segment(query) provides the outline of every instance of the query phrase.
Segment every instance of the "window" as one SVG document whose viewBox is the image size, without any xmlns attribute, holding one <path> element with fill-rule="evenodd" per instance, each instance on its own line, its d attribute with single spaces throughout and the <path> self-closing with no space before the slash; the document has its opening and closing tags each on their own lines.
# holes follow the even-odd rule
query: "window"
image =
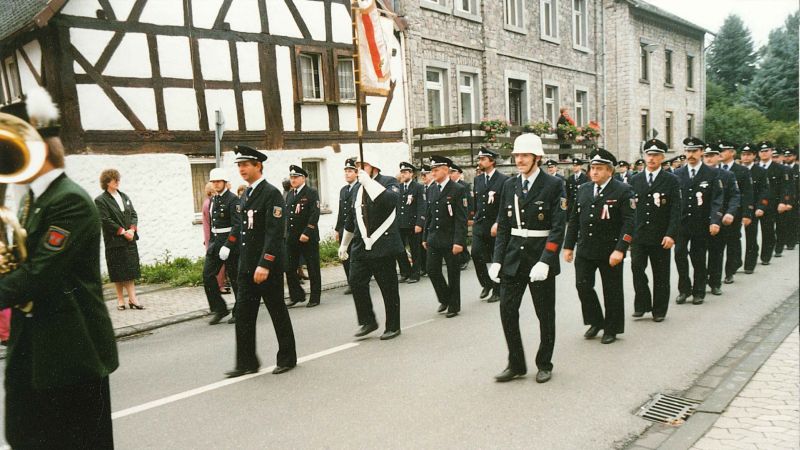
<svg viewBox="0 0 800 450">
<path fill-rule="evenodd" d="M 339 57 L 337 60 L 337 77 L 340 101 L 356 101 L 355 84 L 353 58 L 348 57 Z"/>
<path fill-rule="evenodd" d="M 523 0 L 505 0 L 505 24 L 512 27 L 521 29 L 524 28 L 523 15 L 524 9 Z"/>
<path fill-rule="evenodd" d="M 588 95 L 586 91 L 576 90 L 575 95 L 575 110 L 576 116 L 575 118 L 577 126 L 585 126 L 588 121 Z"/>
<path fill-rule="evenodd" d="M 2 105 L 6 103 L 6 98 L 5 83 L 3 79 L 2 70 L 2 68 L 0 68 L 0 105 Z"/>
<path fill-rule="evenodd" d="M 668 148 L 671 150 L 673 141 L 672 139 L 673 131 L 673 116 L 672 112 L 668 111 L 665 114 L 665 132 L 666 134 L 664 142 L 666 143 Z"/>
<path fill-rule="evenodd" d="M 557 0 L 540 0 L 540 16 L 541 38 L 549 40 L 556 40 L 558 37 L 558 25 L 557 21 L 558 17 L 557 12 L 558 9 L 557 4 Z"/>
<path fill-rule="evenodd" d="M 587 21 L 588 17 L 586 0 L 573 0 L 573 45 L 577 47 L 588 48 L 588 30 Z"/>
<path fill-rule="evenodd" d="M 320 188 L 320 161 L 316 160 L 304 160 L 301 164 L 302 168 L 309 174 L 306 178 L 306 184 L 313 188 L 317 191 L 320 196 L 324 193 Z"/>
<path fill-rule="evenodd" d="M 446 124 L 445 117 L 445 113 L 446 109 L 445 104 L 446 70 L 435 68 L 428 68 L 426 71 L 426 86 L 428 121 L 428 126 L 440 126 Z"/>
<path fill-rule="evenodd" d="M 190 162 L 191 177 L 193 190 L 194 208 L 195 214 L 200 215 L 202 212 L 202 207 L 204 202 L 207 197 L 205 191 L 205 187 L 209 180 L 211 169 L 215 168 L 215 160 L 198 160 Z"/>
<path fill-rule="evenodd" d="M 477 14 L 477 0 L 456 0 L 456 8 L 457 10 L 465 13 L 474 15 Z"/>
<path fill-rule="evenodd" d="M 472 73 L 466 73 L 462 72 L 459 76 L 459 90 L 460 112 L 460 123 L 473 123 L 479 115 L 478 110 L 478 90 L 477 75 Z"/>
<path fill-rule="evenodd" d="M 508 94 L 509 116 L 509 121 L 514 125 L 520 125 L 527 119 L 525 109 L 527 92 L 526 85 L 526 81 L 517 79 L 508 79 Z"/>
<path fill-rule="evenodd" d="M 641 141 L 647 141 L 649 138 L 649 110 L 642 110 L 641 115 Z"/>
<path fill-rule="evenodd" d="M 640 81 L 645 81 L 649 82 L 649 53 L 647 50 L 646 46 L 643 42 L 640 46 Z"/>
<path fill-rule="evenodd" d="M 672 56 L 673 52 L 670 50 L 665 50 L 665 84 L 669 85 L 673 85 L 672 68 Z"/>
<path fill-rule="evenodd" d="M 9 56 L 4 60 L 5 76 L 5 85 L 6 83 L 8 101 L 14 101 L 22 98 L 22 93 L 20 77 L 16 59 L 14 56 Z"/>
<path fill-rule="evenodd" d="M 303 53 L 299 54 L 303 100 L 323 100 L 323 88 L 321 62 L 321 55 L 310 53 Z"/>
<path fill-rule="evenodd" d="M 549 85 L 545 85 L 544 90 L 544 118 L 549 121 L 551 125 L 555 127 L 558 119 L 559 113 L 558 92 L 559 88 L 557 86 Z"/>
<path fill-rule="evenodd" d="M 694 88 L 694 56 L 688 55 L 687 54 L 686 63 L 687 88 Z"/>
<path fill-rule="evenodd" d="M 687 136 L 692 137 L 690 136 L 694 136 L 694 114 L 687 114 Z"/>
</svg>

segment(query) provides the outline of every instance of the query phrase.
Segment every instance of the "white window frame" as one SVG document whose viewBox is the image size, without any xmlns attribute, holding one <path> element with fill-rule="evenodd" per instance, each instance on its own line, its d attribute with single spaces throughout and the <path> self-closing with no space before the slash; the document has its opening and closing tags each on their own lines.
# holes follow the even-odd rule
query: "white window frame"
<svg viewBox="0 0 800 450">
<path fill-rule="evenodd" d="M 558 8 L 558 0 L 540 0 L 540 39 L 558 44 L 560 43 L 559 39 Z M 545 5 L 549 5 L 551 14 L 550 17 L 550 24 L 552 35 L 548 35 L 545 31 L 547 20 L 545 13 Z"/>
<path fill-rule="evenodd" d="M 338 91 L 339 96 L 338 101 L 342 103 L 355 103 L 356 101 L 355 73 L 354 66 L 354 58 L 351 56 L 338 55 L 340 56 L 336 56 L 336 79 Z M 342 86 L 341 81 L 339 77 L 339 67 L 343 61 L 349 60 L 353 82 L 351 87 L 353 92 L 353 98 L 342 98 Z"/>
<path fill-rule="evenodd" d="M 575 100 L 575 120 L 577 126 L 585 126 L 590 122 L 589 105 L 590 102 L 589 97 L 589 91 L 587 87 L 581 86 L 575 86 L 575 92 L 574 90 Z M 585 98 L 580 106 L 583 113 L 582 119 L 578 113 L 579 103 L 579 93 L 583 93 Z"/>
<path fill-rule="evenodd" d="M 0 68 L 0 105 L 2 105 L 8 102 L 5 82 L 3 74 L 3 70 L 1 66 Z"/>
<path fill-rule="evenodd" d="M 504 72 L 504 89 L 505 95 L 504 99 L 505 103 L 505 117 L 510 121 L 509 85 L 509 80 L 513 79 L 523 81 L 525 84 L 523 95 L 524 95 L 521 122 L 521 124 L 514 124 L 517 125 L 521 125 L 530 122 L 530 82 L 529 75 L 523 72 L 511 71 L 509 70 Z"/>
<path fill-rule="evenodd" d="M 454 0 L 453 10 L 453 14 L 458 17 L 478 22 L 481 22 L 482 20 L 480 8 L 480 0 Z M 464 10 L 462 6 L 463 6 L 463 1 L 468 1 L 470 10 Z"/>
<path fill-rule="evenodd" d="M 588 5 L 588 0 L 571 0 L 573 13 L 572 16 L 573 38 L 573 48 L 580 51 L 589 52 L 590 50 L 589 46 Z M 582 11 L 577 10 L 575 7 L 575 2 L 581 2 L 583 7 Z M 578 32 L 582 34 L 583 38 L 583 42 L 579 41 Z M 581 23 L 578 24 L 579 19 Z"/>
<path fill-rule="evenodd" d="M 463 123 L 462 110 L 462 101 L 461 96 L 463 87 L 462 84 L 462 80 L 463 76 L 467 75 L 471 76 L 472 80 L 471 92 L 472 98 L 472 123 L 479 123 L 481 116 L 482 106 L 481 77 L 479 68 L 464 66 L 457 66 L 458 114 L 459 123 Z"/>
<path fill-rule="evenodd" d="M 302 158 L 300 166 L 302 167 L 306 164 L 317 164 L 318 177 L 317 182 L 318 186 L 313 186 L 313 185 L 308 178 L 307 181 L 308 186 L 313 187 L 317 190 L 319 198 L 321 213 L 323 214 L 330 213 L 327 197 L 326 183 L 325 158 L 320 158 L 313 157 L 309 158 Z"/>
<path fill-rule="evenodd" d="M 434 62 L 427 62 L 423 68 L 423 73 L 425 100 L 426 126 L 442 126 L 449 125 L 450 121 L 448 103 L 449 95 L 448 82 L 449 68 L 447 64 Z M 438 89 L 439 91 L 440 106 L 441 110 L 440 117 L 441 125 L 432 125 L 428 115 L 429 107 L 429 90 Z M 429 70 L 434 70 L 440 72 L 440 81 L 437 86 L 427 80 L 427 74 Z"/>
<path fill-rule="evenodd" d="M 526 25 L 526 4 L 528 0 L 503 0 L 503 5 L 504 29 L 510 31 L 522 34 L 527 34 Z M 512 22 L 509 16 L 509 7 L 512 3 L 515 7 L 517 12 L 515 20 Z"/>
<path fill-rule="evenodd" d="M 14 54 L 13 54 L 3 58 L 3 71 L 5 75 L 5 81 L 7 81 L 6 88 L 6 100 L 9 104 L 22 99 L 23 93 L 22 84 L 19 69 L 19 63 Z M 10 67 L 9 64 L 13 64 L 13 71 Z"/>
<path fill-rule="evenodd" d="M 453 9 L 451 5 L 448 4 L 450 0 L 419 0 L 420 8 L 427 9 L 443 13 L 451 13 Z"/>
<path fill-rule="evenodd" d="M 675 54 L 673 50 L 667 47 L 664 52 L 664 75 L 665 79 L 664 84 L 667 87 L 673 87 L 675 80 L 674 76 L 675 74 L 674 70 L 675 68 Z M 670 55 L 669 59 L 670 63 L 668 67 L 667 62 L 667 54 Z M 669 81 L 667 78 L 667 74 L 669 74 Z"/>
<path fill-rule="evenodd" d="M 643 142 L 649 140 L 651 132 L 652 126 L 652 120 L 651 113 L 649 109 L 641 109 L 640 112 L 639 129 L 640 127 L 640 141 Z M 641 121 L 642 117 L 646 117 L 646 127 L 645 131 L 644 136 L 641 136 L 642 126 Z"/>
<path fill-rule="evenodd" d="M 651 83 L 651 72 L 652 62 L 651 53 L 646 50 L 645 47 L 648 43 L 641 41 L 638 44 L 639 53 L 638 60 L 639 60 L 638 67 L 639 77 L 639 81 L 643 83 Z M 646 68 L 642 67 L 642 55 L 646 61 Z"/>
<path fill-rule="evenodd" d="M 561 87 L 559 83 L 553 80 L 544 80 L 542 83 L 542 102 L 543 107 L 542 112 L 542 117 L 549 122 L 551 122 L 552 127 L 556 128 L 558 119 L 560 115 L 560 99 Z M 553 109 L 552 117 L 547 117 L 547 107 L 551 102 L 548 101 L 547 94 L 547 87 L 551 87 L 555 88 L 555 96 L 552 101 Z"/>
<path fill-rule="evenodd" d="M 301 52 L 298 56 L 301 60 L 300 64 L 301 93 L 303 101 L 308 102 L 321 102 L 325 100 L 323 59 L 321 54 Z M 319 97 L 306 97 L 305 93 L 306 89 L 306 84 L 302 73 L 303 67 L 302 60 L 310 60 L 312 67 L 312 76 L 319 87 Z M 313 70 L 313 66 L 316 59 L 318 69 L 316 78 L 314 77 Z"/>
<path fill-rule="evenodd" d="M 686 70 L 686 89 L 691 91 L 695 91 L 695 85 L 694 81 L 696 76 L 695 63 L 697 59 L 695 55 L 691 53 L 687 53 L 685 58 Z M 689 72 L 691 67 L 691 76 Z M 691 65 L 690 62 L 690 57 L 691 59 Z"/>
</svg>

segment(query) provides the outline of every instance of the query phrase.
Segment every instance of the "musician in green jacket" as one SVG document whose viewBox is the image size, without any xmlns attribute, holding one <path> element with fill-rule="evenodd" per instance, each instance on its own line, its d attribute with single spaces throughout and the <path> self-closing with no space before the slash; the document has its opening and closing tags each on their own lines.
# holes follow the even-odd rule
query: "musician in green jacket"
<svg viewBox="0 0 800 450">
<path fill-rule="evenodd" d="M 16 269 L 0 277 L 0 308 L 13 308 L 5 378 L 5 430 L 7 442 L 14 448 L 113 448 L 113 442 L 108 375 L 119 366 L 113 328 L 103 299 L 100 269 L 100 220 L 93 202 L 87 193 L 64 173 L 64 152 L 56 127 L 25 129 L 23 123 L 6 114 L 0 114 L 0 128 L 15 130 L 21 135 L 30 153 L 29 166 L 16 174 L 2 176 L 2 183 L 28 183 L 30 189 L 20 205 L 19 220 L 27 232 L 27 259 Z M 34 98 L 40 95 L 28 95 L 28 111 Z"/>
</svg>

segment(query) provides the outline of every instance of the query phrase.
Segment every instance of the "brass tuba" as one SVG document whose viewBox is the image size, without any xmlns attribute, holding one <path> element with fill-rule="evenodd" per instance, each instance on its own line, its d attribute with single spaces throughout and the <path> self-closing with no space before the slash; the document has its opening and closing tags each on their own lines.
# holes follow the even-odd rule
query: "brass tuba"
<svg viewBox="0 0 800 450">
<path fill-rule="evenodd" d="M 27 233 L 13 212 L 5 206 L 6 191 L 8 184 L 25 182 L 37 174 L 45 162 L 46 154 L 46 146 L 43 139 L 31 124 L 11 114 L 0 113 L 0 276 L 14 270 L 27 259 L 27 252 L 25 241 Z M 23 211 L 23 216 L 28 212 Z"/>
</svg>

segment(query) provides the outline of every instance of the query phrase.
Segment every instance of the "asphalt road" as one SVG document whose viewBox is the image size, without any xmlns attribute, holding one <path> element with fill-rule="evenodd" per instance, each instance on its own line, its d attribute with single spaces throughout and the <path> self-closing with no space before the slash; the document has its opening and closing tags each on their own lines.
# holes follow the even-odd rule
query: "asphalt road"
<svg viewBox="0 0 800 450">
<path fill-rule="evenodd" d="M 225 382 L 223 374 L 234 367 L 234 330 L 232 325 L 209 326 L 202 319 L 158 329 L 151 334 L 119 342 L 121 367 L 110 377 L 116 446 L 123 449 L 270 448 L 610 448 L 641 432 L 649 423 L 631 414 L 654 393 L 687 389 L 699 374 L 721 357 L 750 327 L 797 289 L 798 251 L 792 251 L 768 267 L 758 266 L 756 275 L 737 274 L 735 285 L 724 285 L 722 297 L 707 295 L 705 305 L 671 305 L 666 322 L 630 318 L 633 300 L 632 279 L 626 260 L 626 331 L 614 345 L 600 345 L 599 338 L 585 341 L 572 264 L 564 264 L 557 285 L 557 330 L 553 379 L 544 385 L 534 382 L 538 328 L 529 294 L 520 312 L 529 370 L 528 377 L 505 384 L 494 383 L 493 376 L 506 366 L 506 350 L 497 305 L 478 301 L 479 287 L 472 268 L 462 273 L 462 314 L 449 320 L 436 313 L 437 302 L 429 279 L 401 287 L 403 335 L 393 341 L 378 341 L 380 330 L 361 342 L 351 337 L 357 326 L 352 299 L 340 289 L 324 293 L 320 308 L 291 310 L 301 364 L 293 371 L 277 376 L 266 372 Z M 266 310 L 261 307 L 258 324 L 258 349 L 264 370 L 275 363 L 275 339 Z M 383 317 L 383 308 L 376 285 L 372 288 L 378 314 Z"/>
</svg>

